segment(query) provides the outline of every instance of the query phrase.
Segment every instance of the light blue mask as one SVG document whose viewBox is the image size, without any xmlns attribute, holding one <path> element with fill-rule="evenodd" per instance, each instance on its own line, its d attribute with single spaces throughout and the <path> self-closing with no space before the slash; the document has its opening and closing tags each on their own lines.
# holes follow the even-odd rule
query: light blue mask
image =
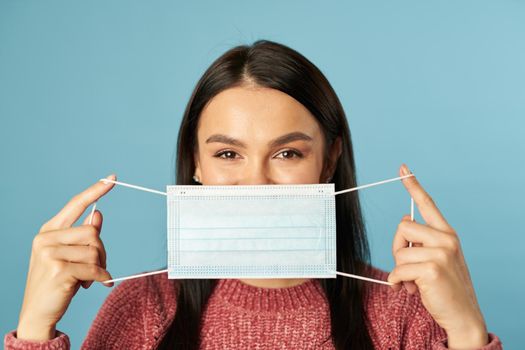
<svg viewBox="0 0 525 350">
<path fill-rule="evenodd" d="M 313 184 L 309 185 L 219 186 L 167 186 L 168 233 L 168 278 L 326 278 L 335 277 L 336 263 L 336 226 L 334 184 Z"/>
<path fill-rule="evenodd" d="M 167 186 L 166 193 L 116 181 L 101 179 L 103 181 L 167 196 L 167 222 L 168 258 L 167 269 L 114 279 L 116 281 L 167 272 L 170 279 L 274 278 L 335 278 L 337 274 L 385 284 L 390 283 L 336 271 L 336 224 L 335 195 L 341 194 L 402 179 L 413 175 L 409 175 L 335 192 L 333 184 L 308 184 L 229 186 L 189 186 L 185 185 Z"/>
</svg>

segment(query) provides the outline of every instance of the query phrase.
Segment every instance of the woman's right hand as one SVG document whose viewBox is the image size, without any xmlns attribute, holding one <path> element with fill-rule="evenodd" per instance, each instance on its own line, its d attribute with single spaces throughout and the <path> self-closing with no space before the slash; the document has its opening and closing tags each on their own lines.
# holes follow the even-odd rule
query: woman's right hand
<svg viewBox="0 0 525 350">
<path fill-rule="evenodd" d="M 102 214 L 95 210 L 91 225 L 89 225 L 89 214 L 82 226 L 72 227 L 88 207 L 112 189 L 114 184 L 100 181 L 73 197 L 56 216 L 43 225 L 33 241 L 25 292 L 17 330 L 17 338 L 28 340 L 48 340 L 54 338 L 56 325 L 63 315 L 81 284 L 84 288 L 88 288 L 92 281 L 104 281 L 113 278 L 106 270 L 106 254 L 104 246 L 99 236 L 102 224 Z M 115 175 L 109 175 L 107 179 L 116 180 Z M 104 285 L 111 287 L 113 283 Z"/>
</svg>

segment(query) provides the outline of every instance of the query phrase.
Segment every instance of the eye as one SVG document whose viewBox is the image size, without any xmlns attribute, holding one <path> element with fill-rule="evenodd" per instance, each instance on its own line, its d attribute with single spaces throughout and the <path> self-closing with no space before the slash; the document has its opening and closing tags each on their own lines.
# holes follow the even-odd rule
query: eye
<svg viewBox="0 0 525 350">
<path fill-rule="evenodd" d="M 293 150 L 289 149 L 291 150 L 287 150 L 283 151 L 277 155 L 282 155 L 282 157 L 278 157 L 276 158 L 286 159 L 303 158 L 303 154 L 301 152 Z"/>
<path fill-rule="evenodd" d="M 227 150 L 227 151 L 218 152 L 218 153 L 213 156 L 215 157 L 230 160 L 234 160 L 237 153 L 232 151 Z"/>
</svg>

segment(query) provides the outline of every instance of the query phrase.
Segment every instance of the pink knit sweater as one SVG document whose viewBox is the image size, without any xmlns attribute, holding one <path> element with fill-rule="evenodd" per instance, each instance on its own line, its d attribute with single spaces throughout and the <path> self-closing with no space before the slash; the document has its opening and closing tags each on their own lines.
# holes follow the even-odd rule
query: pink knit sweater
<svg viewBox="0 0 525 350">
<path fill-rule="evenodd" d="M 219 280 L 206 308 L 201 331 L 202 349 L 333 349 L 331 342 L 322 342 L 330 335 L 330 320 L 327 300 L 317 280 L 311 279 L 298 286 L 283 288 L 259 288 L 245 284 L 238 280 Z M 177 309 L 175 283 L 165 274 L 122 282 L 108 296 L 91 327 L 81 349 L 155 349 L 173 320 Z M 371 291 L 366 303 L 366 310 L 370 323 L 370 333 L 376 349 L 446 349 L 446 339 L 444 331 L 437 325 L 424 308 L 418 295 L 408 295 L 405 291 L 395 292 L 387 286 L 370 284 Z M 22 349 L 69 349 L 70 343 L 67 335 L 58 331 L 54 339 L 44 342 L 24 341 L 16 338 L 16 332 L 12 331 L 5 336 L 4 345 L 7 350 Z M 501 343 L 495 335 L 489 334 L 489 344 L 482 349 L 502 349 Z M 386 273 L 376 270 L 373 277 L 385 279 Z"/>
</svg>

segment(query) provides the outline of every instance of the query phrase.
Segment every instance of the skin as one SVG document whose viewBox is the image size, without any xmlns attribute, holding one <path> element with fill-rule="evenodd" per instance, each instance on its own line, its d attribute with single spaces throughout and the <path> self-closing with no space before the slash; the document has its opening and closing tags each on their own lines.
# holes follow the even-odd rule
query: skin
<svg viewBox="0 0 525 350">
<path fill-rule="evenodd" d="M 203 185 L 303 184 L 329 182 L 341 152 L 341 140 L 337 139 L 329 149 L 327 160 L 324 156 L 325 144 L 321 127 L 307 109 L 293 98 L 279 91 L 247 84 L 239 87 L 228 89 L 215 96 L 202 111 L 197 131 L 198 145 L 194 155 L 196 167 L 195 174 Z M 409 293 L 419 293 L 424 306 L 447 334 L 449 349 L 470 349 L 482 347 L 488 342 L 485 324 L 476 299 L 457 233 L 447 222 L 433 201 L 414 176 L 403 180 L 403 185 L 414 199 L 425 223 L 411 222 L 409 216 L 403 217 L 394 236 L 392 249 L 396 264 L 388 278 L 396 291 L 405 288 Z M 25 293 L 17 331 L 18 339 L 44 340 L 54 338 L 56 323 L 60 320 L 80 286 L 88 288 L 92 281 L 103 281 L 112 278 L 106 270 L 104 246 L 100 238 L 102 214 L 96 210 L 91 226 L 86 222 L 76 228 L 72 226 L 90 205 L 111 190 L 114 185 L 98 182 L 73 198 L 56 216 L 44 224 L 34 239 Z M 304 283 L 306 279 L 242 279 L 243 283 L 259 287 L 272 288 L 288 287 Z M 400 175 L 408 174 L 409 170 L 404 165 L 399 169 Z M 279 143 L 285 135 L 297 136 Z M 408 248 L 408 242 L 413 242 L 415 246 Z"/>
<path fill-rule="evenodd" d="M 335 168 L 336 161 L 341 151 L 340 139 L 335 143 L 330 153 L 330 161 L 324 162 L 325 143 L 321 127 L 311 113 L 300 103 L 288 95 L 277 90 L 262 88 L 255 86 L 244 86 L 226 90 L 214 97 L 201 113 L 197 132 L 198 146 L 194 157 L 196 166 L 195 174 L 203 185 L 251 185 L 274 184 L 303 184 L 327 182 Z M 242 279 L 244 283 L 255 286 L 269 288 L 288 287 L 303 283 L 306 279 Z M 305 135 L 310 140 L 300 139 L 276 145 L 271 145 L 275 140 L 292 133 Z M 224 135 L 230 139 L 219 138 L 214 135 Z"/>
</svg>

